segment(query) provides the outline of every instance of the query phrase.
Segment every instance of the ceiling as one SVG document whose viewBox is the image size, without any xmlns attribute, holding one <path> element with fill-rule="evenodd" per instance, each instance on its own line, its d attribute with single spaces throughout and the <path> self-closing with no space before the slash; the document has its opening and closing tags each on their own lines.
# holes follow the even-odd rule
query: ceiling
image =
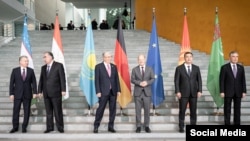
<svg viewBox="0 0 250 141">
<path fill-rule="evenodd" d="M 25 9 L 25 6 L 21 5 L 18 1 L 13 1 L 13 4 L 11 1 L 5 0 L 0 0 L 0 23 L 3 22 L 10 22 L 14 20 L 17 21 L 23 21 L 23 17 Z M 35 16 L 34 15 L 30 10 L 27 10 L 27 15 L 33 19 L 34 19 Z M 14 8 L 12 7 L 16 7 L 16 9 Z"/>
<path fill-rule="evenodd" d="M 80 9 L 85 8 L 123 8 L 125 4 L 126 3 L 127 3 L 127 7 L 130 7 L 131 0 L 60 0 L 67 3 L 72 3 L 75 7 Z"/>
</svg>

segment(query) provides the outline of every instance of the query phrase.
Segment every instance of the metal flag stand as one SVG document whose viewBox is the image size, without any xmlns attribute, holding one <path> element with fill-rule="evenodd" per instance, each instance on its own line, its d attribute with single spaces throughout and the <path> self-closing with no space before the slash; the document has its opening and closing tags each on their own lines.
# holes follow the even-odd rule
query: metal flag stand
<svg viewBox="0 0 250 141">
<path fill-rule="evenodd" d="M 89 104 L 88 106 L 88 113 L 84 114 L 86 116 L 95 116 L 95 115 L 92 111 L 91 113 L 91 108 Z"/>
</svg>

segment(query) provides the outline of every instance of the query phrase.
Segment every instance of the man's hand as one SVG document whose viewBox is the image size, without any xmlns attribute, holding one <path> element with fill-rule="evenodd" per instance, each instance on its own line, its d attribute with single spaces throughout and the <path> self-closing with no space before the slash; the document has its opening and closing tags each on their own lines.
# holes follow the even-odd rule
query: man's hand
<svg viewBox="0 0 250 141">
<path fill-rule="evenodd" d="M 119 92 L 117 92 L 117 95 L 120 96 L 122 94 Z"/>
<path fill-rule="evenodd" d="M 11 95 L 10 98 L 10 99 L 13 103 L 14 99 L 14 95 Z"/>
<path fill-rule="evenodd" d="M 33 94 L 33 99 L 37 98 L 37 94 Z"/>
<path fill-rule="evenodd" d="M 66 94 L 66 92 L 62 92 L 64 91 L 61 92 L 62 96 L 65 96 Z"/>
<path fill-rule="evenodd" d="M 242 98 L 246 97 L 246 93 L 242 93 Z"/>
<path fill-rule="evenodd" d="M 176 95 L 176 96 L 179 100 L 181 97 L 181 93 L 179 91 Z"/>
<path fill-rule="evenodd" d="M 202 93 L 200 92 L 197 93 L 198 98 L 201 97 Z"/>
<path fill-rule="evenodd" d="M 220 95 L 223 99 L 225 96 L 225 94 L 224 93 L 220 93 Z"/>
<path fill-rule="evenodd" d="M 96 94 L 99 99 L 101 97 L 101 93 L 98 93 Z"/>
<path fill-rule="evenodd" d="M 142 87 L 146 87 L 147 85 L 147 81 L 143 81 L 141 82 L 140 83 L 141 88 Z"/>
</svg>

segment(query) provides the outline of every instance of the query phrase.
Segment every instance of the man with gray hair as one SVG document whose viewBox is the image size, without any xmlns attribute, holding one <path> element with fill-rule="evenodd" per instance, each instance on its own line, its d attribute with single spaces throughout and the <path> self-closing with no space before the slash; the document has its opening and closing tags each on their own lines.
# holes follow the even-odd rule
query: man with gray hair
<svg viewBox="0 0 250 141">
<path fill-rule="evenodd" d="M 9 88 L 10 99 L 14 102 L 13 110 L 12 123 L 13 127 L 10 131 L 10 133 L 13 133 L 18 131 L 19 125 L 19 118 L 20 114 L 21 104 L 23 104 L 24 115 L 22 127 L 22 133 L 26 133 L 30 115 L 30 111 L 31 103 L 32 98 L 36 98 L 37 92 L 37 86 L 35 74 L 33 69 L 28 67 L 29 61 L 27 56 L 20 56 L 19 58 L 19 62 L 20 66 L 13 69 L 11 74 Z"/>
<path fill-rule="evenodd" d="M 99 106 L 96 111 L 96 114 L 94 124 L 94 133 L 98 133 L 98 129 L 103 116 L 104 112 L 107 102 L 109 102 L 109 116 L 108 131 L 114 133 L 116 132 L 114 128 L 114 123 L 116 112 L 116 107 L 117 95 L 120 95 L 121 89 L 120 91 L 120 86 L 118 73 L 116 65 L 112 64 L 111 62 L 112 56 L 110 52 L 105 52 L 102 54 L 103 60 L 104 61 L 100 63 L 95 66 L 95 84 L 96 94 L 99 99 Z"/>
</svg>

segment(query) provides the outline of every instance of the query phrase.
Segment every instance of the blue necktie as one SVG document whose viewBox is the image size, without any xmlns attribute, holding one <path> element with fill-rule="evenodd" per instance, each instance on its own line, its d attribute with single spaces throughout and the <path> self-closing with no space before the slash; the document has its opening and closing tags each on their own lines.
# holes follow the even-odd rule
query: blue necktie
<svg viewBox="0 0 250 141">
<path fill-rule="evenodd" d="M 186 66 L 188 67 L 188 75 L 190 76 L 191 73 L 190 66 Z"/>
</svg>

